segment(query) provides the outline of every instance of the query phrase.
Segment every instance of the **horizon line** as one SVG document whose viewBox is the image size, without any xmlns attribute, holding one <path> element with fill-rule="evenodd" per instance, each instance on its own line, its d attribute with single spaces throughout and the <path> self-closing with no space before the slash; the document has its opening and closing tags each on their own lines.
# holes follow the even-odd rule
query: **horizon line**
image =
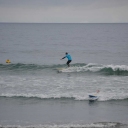
<svg viewBox="0 0 128 128">
<path fill-rule="evenodd" d="M 122 23 L 120 24 L 127 23 L 128 23 L 128 22 L 89 22 L 91 23 L 87 22 L 88 23 L 84 22 L 86 23 L 82 22 L 84 23 L 78 22 L 79 23 L 73 22 L 0 22 L 1 23 L 30 23 L 35 24 L 33 23 L 37 24 L 37 23 L 41 24 L 45 23 L 43 24 L 117 24 L 115 23 L 119 24 Z"/>
</svg>

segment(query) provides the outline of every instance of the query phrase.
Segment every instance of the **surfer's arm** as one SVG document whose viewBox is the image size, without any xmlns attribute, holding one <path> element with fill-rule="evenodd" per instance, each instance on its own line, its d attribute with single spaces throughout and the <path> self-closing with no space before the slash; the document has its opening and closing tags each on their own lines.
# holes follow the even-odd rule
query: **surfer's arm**
<svg viewBox="0 0 128 128">
<path fill-rule="evenodd" d="M 61 60 L 65 58 L 67 57 L 63 57 Z"/>
</svg>

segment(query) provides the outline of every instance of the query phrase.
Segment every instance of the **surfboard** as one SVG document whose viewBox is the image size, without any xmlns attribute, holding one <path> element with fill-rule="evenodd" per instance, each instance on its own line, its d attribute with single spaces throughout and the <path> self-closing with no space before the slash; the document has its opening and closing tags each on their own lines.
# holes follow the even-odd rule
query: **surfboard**
<svg viewBox="0 0 128 128">
<path fill-rule="evenodd" d="M 89 96 L 89 101 L 93 101 L 98 100 L 99 97 L 98 96 L 90 95 Z"/>
<path fill-rule="evenodd" d="M 67 67 L 65 68 L 57 68 L 58 73 L 59 72 L 62 72 L 67 69 Z"/>
</svg>

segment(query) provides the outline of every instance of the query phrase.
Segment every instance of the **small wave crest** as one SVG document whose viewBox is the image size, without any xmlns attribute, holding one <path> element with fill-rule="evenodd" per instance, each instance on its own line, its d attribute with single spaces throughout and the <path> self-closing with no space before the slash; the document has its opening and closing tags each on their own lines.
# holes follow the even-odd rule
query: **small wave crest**
<svg viewBox="0 0 128 128">
<path fill-rule="evenodd" d="M 52 96 L 40 94 L 35 95 L 33 94 L 2 94 L 1 96 L 0 94 L 0 98 L 8 98 L 19 99 L 23 100 L 21 99 L 33 100 L 31 99 L 44 100 L 64 100 L 69 101 L 67 100 L 71 101 L 69 100 L 80 101 L 89 101 L 90 99 L 88 95 L 90 94 L 88 94 L 84 96 L 80 95 L 75 95 L 74 93 L 74 96 L 67 96 L 69 95 L 65 96 L 58 95 Z M 116 95 L 111 96 L 105 95 L 105 96 L 101 94 L 95 96 L 99 97 L 98 98 L 98 101 L 105 101 L 120 100 L 128 100 L 128 96 L 127 95 L 123 96 L 114 96 Z"/>
<path fill-rule="evenodd" d="M 35 70 L 47 68 L 49 67 L 45 65 L 28 64 L 16 63 L 18 64 L 0 64 L 0 70 Z"/>
<path fill-rule="evenodd" d="M 113 128 L 113 127 L 117 128 L 121 127 L 124 128 L 122 127 L 126 126 L 126 124 L 122 124 L 117 122 L 96 122 L 98 123 L 84 124 L 58 124 L 60 125 L 56 124 L 51 125 L 53 124 L 40 125 L 42 124 L 38 125 L 31 125 L 27 126 L 13 125 L 8 125 L 4 126 L 0 125 L 1 128 L 15 128 L 13 127 L 18 128 L 104 128 L 102 127 L 107 128 Z"/>
</svg>

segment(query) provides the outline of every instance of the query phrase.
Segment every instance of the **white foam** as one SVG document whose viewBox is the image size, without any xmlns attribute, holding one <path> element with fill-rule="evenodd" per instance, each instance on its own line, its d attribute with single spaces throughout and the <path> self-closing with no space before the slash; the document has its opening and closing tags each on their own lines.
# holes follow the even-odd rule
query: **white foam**
<svg viewBox="0 0 128 128">
<path fill-rule="evenodd" d="M 85 66 L 74 66 L 67 68 L 62 69 L 61 71 L 64 72 L 83 72 L 87 71 L 96 72 L 101 70 L 105 68 L 110 68 L 114 71 L 120 70 L 121 71 L 128 71 L 128 66 L 126 65 L 112 65 L 114 64 L 109 65 L 105 65 L 99 64 L 101 65 L 94 63 L 90 63 Z"/>
<path fill-rule="evenodd" d="M 0 127 L 5 128 L 11 128 L 9 127 L 13 128 L 11 127 L 20 128 L 33 128 L 31 127 L 36 128 L 72 128 L 70 127 L 75 128 L 86 128 L 84 127 L 89 128 L 103 128 L 104 127 L 105 128 L 114 127 L 118 124 L 117 123 L 111 122 L 102 122 L 104 123 L 100 122 L 98 123 L 84 124 L 63 124 L 57 125 L 59 124 L 48 125 L 50 124 L 43 125 L 39 124 L 41 125 L 31 125 L 27 126 L 13 125 L 8 125 L 4 126 L 0 125 Z"/>
<path fill-rule="evenodd" d="M 24 97 L 33 98 L 52 99 L 56 98 L 58 99 L 65 98 L 69 99 L 82 100 L 89 100 L 89 99 L 88 95 L 91 94 L 96 93 L 97 90 L 100 90 L 100 93 L 98 94 L 99 98 L 98 101 L 101 101 L 127 99 L 128 97 L 128 76 L 116 76 L 92 75 L 83 75 L 85 74 L 77 75 L 72 75 L 68 76 L 64 74 L 56 74 L 55 76 L 51 76 L 47 75 L 42 77 L 43 76 L 5 76 L 5 75 L 0 77 L 0 96 L 11 97 Z M 86 68 L 88 67 L 89 68 L 93 67 L 91 64 L 85 66 Z M 96 65 L 95 67 L 101 67 L 101 65 L 93 64 Z M 76 67 L 70 67 L 70 68 L 74 69 Z"/>
<path fill-rule="evenodd" d="M 119 70 L 122 71 L 128 71 L 128 66 L 126 65 L 116 65 L 110 64 L 112 65 L 107 65 L 104 67 L 111 68 L 115 71 Z"/>
</svg>

